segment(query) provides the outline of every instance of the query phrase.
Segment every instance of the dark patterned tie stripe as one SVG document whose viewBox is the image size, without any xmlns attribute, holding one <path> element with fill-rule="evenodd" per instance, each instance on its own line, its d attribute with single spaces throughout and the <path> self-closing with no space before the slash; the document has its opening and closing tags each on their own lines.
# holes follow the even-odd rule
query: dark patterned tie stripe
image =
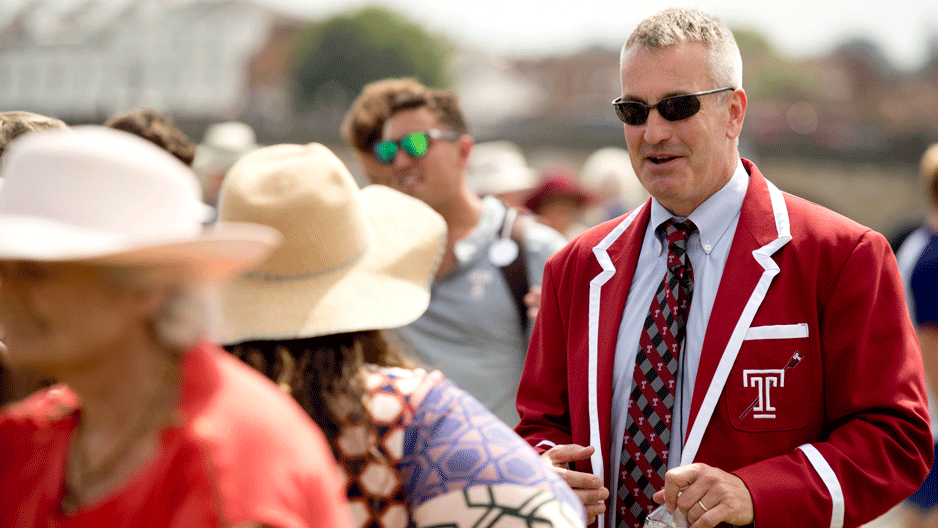
<svg viewBox="0 0 938 528">
<path fill-rule="evenodd" d="M 652 300 L 639 341 L 627 415 L 619 475 L 620 485 L 617 494 L 616 510 L 620 519 L 617 528 L 641 528 L 645 518 L 656 506 L 650 497 L 663 486 L 669 452 L 678 360 L 686 329 L 687 316 L 693 291 L 693 271 L 686 252 L 686 241 L 697 229 L 689 220 L 679 223 L 669 219 L 656 229 L 656 235 L 668 242 L 667 271 Z"/>
</svg>

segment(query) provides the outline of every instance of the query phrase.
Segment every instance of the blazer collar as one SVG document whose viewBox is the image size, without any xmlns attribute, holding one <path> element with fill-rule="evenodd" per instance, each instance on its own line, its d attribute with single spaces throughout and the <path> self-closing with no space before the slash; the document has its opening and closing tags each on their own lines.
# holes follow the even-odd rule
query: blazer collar
<svg viewBox="0 0 938 528">
<path fill-rule="evenodd" d="M 704 340 L 690 411 L 688 430 L 682 455 L 682 463 L 689 463 L 694 460 L 702 438 L 747 331 L 767 292 L 773 278 L 780 270 L 772 255 L 791 240 L 789 217 L 783 194 L 762 176 L 759 170 L 748 160 L 742 161 L 750 175 L 750 181 L 727 262 L 717 293 Z"/>
<path fill-rule="evenodd" d="M 688 436 L 685 440 L 684 462 L 692 461 L 726 380 L 747 329 L 764 298 L 768 285 L 779 269 L 770 256 L 791 240 L 788 214 L 782 193 L 764 178 L 756 166 L 748 160 L 742 158 L 742 164 L 750 177 L 726 269 L 732 273 L 724 273 L 715 300 L 715 309 L 711 316 L 704 342 L 689 418 Z M 589 343 L 591 444 L 600 447 L 594 455 L 593 469 L 606 467 L 610 440 L 611 387 L 614 356 L 619 327 L 645 233 L 651 216 L 651 198 L 643 206 L 624 217 L 592 250 L 602 270 L 590 283 Z M 700 430 L 694 429 L 698 417 Z"/>
</svg>

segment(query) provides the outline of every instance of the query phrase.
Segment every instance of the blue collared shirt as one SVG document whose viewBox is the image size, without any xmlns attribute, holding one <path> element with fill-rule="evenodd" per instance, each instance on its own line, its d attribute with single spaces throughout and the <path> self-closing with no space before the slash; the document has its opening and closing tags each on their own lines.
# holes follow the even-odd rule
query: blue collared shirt
<svg viewBox="0 0 938 528">
<path fill-rule="evenodd" d="M 730 181 L 696 208 L 688 217 L 697 227 L 697 232 L 690 237 L 687 248 L 694 274 L 694 288 L 683 351 L 680 356 L 677 376 L 679 380 L 673 413 L 675 419 L 672 428 L 668 464 L 672 468 L 680 465 L 680 455 L 687 430 L 689 410 L 706 329 L 719 285 L 737 227 L 741 209 L 749 181 L 749 176 L 740 161 Z M 614 364 L 611 427 L 612 438 L 610 459 L 616 481 L 611 492 L 616 494 L 623 436 L 639 340 L 652 299 L 666 272 L 667 245 L 655 235 L 655 228 L 669 218 L 683 219 L 672 215 L 657 200 L 652 199 L 650 217 L 625 307 L 618 335 Z M 615 263 L 617 267 L 625 263 Z"/>
</svg>

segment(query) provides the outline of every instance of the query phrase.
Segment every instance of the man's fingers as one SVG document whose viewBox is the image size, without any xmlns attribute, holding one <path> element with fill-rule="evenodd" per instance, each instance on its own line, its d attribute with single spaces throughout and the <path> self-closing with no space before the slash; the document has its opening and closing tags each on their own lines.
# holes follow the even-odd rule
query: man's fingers
<svg viewBox="0 0 938 528">
<path fill-rule="evenodd" d="M 606 510 L 605 503 L 601 502 L 597 502 L 599 503 L 588 504 L 584 506 L 586 514 L 587 520 L 587 525 L 592 524 L 596 519 L 599 515 L 604 514 Z"/>
<path fill-rule="evenodd" d="M 538 284 L 530 288 L 529 292 L 525 294 L 524 299 L 525 305 L 531 307 L 535 307 L 539 306 L 541 298 L 541 288 Z"/>
<path fill-rule="evenodd" d="M 590 446 L 581 446 L 573 444 L 567 444 L 553 447 L 541 455 L 542 459 L 554 468 L 556 472 L 570 487 L 583 504 L 587 515 L 587 523 L 590 524 L 595 521 L 596 517 L 605 512 L 605 501 L 609 496 L 609 490 L 603 486 L 603 481 L 599 476 L 591 474 L 567 469 L 570 462 L 588 459 L 596 451 Z"/>
<path fill-rule="evenodd" d="M 566 444 L 553 447 L 549 450 L 542 454 L 542 458 L 544 458 L 552 465 L 556 467 L 566 467 L 569 462 L 587 460 L 593 453 L 595 449 L 591 446 L 581 446 L 574 444 Z"/>
<path fill-rule="evenodd" d="M 555 468 L 555 470 L 562 479 L 574 490 L 594 490 L 605 489 L 601 478 L 595 475 L 561 468 Z M 605 497 L 601 497 L 603 500 Z"/>
<path fill-rule="evenodd" d="M 584 505 L 588 505 L 605 500 L 609 495 L 608 489 L 604 487 L 597 488 L 588 489 L 578 488 L 573 488 L 574 493 L 579 497 Z"/>
<path fill-rule="evenodd" d="M 751 523 L 754 516 L 751 496 L 743 481 L 738 477 L 719 469 L 702 464 L 694 464 L 689 466 L 673 469 L 666 474 L 664 496 L 668 509 L 672 511 L 676 508 L 684 512 L 692 528 L 711 528 L 723 522 L 735 525 L 746 525 Z M 662 492 L 658 491 L 655 498 L 661 497 Z"/>
<path fill-rule="evenodd" d="M 712 528 L 723 522 L 731 522 L 734 516 L 729 507 L 722 503 L 717 504 L 704 510 L 699 503 L 695 503 L 687 513 L 689 528 Z M 701 499 L 701 503 L 705 503 L 705 499 Z"/>
<path fill-rule="evenodd" d="M 665 474 L 665 485 L 663 490 L 656 493 L 655 496 L 663 492 L 663 502 L 669 511 L 673 511 L 678 508 L 685 512 L 701 495 L 692 499 L 690 495 L 682 497 L 682 502 L 678 503 L 679 496 L 695 483 L 699 477 L 703 468 L 708 467 L 701 464 L 692 464 L 671 469 Z"/>
</svg>

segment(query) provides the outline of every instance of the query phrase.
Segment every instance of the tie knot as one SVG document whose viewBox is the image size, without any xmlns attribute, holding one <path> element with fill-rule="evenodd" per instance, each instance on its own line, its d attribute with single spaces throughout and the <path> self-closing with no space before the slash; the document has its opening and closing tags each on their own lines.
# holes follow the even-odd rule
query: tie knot
<svg viewBox="0 0 938 528">
<path fill-rule="evenodd" d="M 669 247 L 676 245 L 682 248 L 686 248 L 686 241 L 697 229 L 694 223 L 688 219 L 677 223 L 674 219 L 669 219 L 660 224 L 656 230 L 657 237 L 666 239 Z"/>
</svg>

